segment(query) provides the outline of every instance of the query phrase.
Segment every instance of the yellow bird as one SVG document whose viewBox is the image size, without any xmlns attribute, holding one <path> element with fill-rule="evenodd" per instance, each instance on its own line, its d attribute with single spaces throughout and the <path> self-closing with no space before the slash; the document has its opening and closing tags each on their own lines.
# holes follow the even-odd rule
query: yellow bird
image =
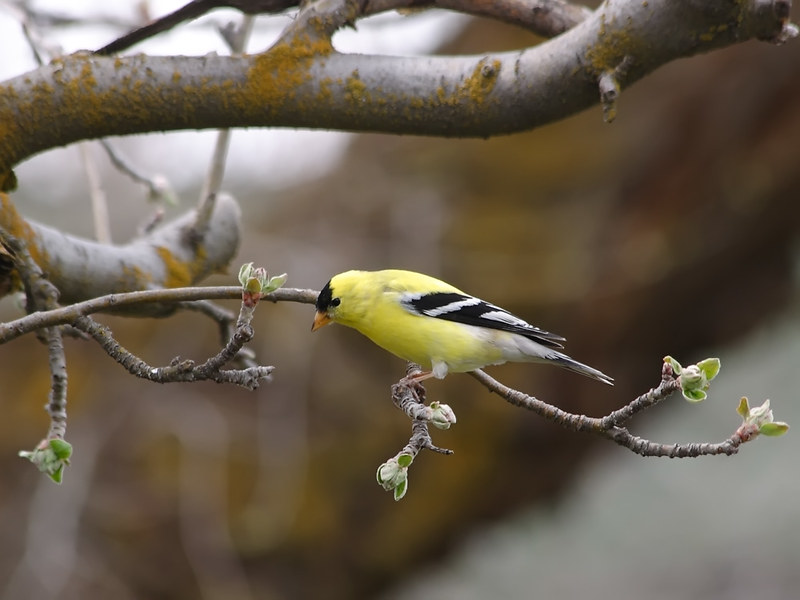
<svg viewBox="0 0 800 600">
<path fill-rule="evenodd" d="M 598 370 L 581 363 L 558 351 L 564 338 L 533 326 L 503 309 L 465 293 L 447 283 L 423 274 L 402 270 L 363 271 L 354 270 L 335 275 L 324 287 L 316 300 L 316 313 L 312 327 L 313 332 L 332 321 L 355 329 L 386 350 L 403 359 L 419 364 L 424 371 L 412 379 L 420 381 L 432 376 L 441 379 L 451 372 L 464 372 L 507 362 L 540 362 L 554 364 L 613 386 L 613 379 Z"/>
</svg>

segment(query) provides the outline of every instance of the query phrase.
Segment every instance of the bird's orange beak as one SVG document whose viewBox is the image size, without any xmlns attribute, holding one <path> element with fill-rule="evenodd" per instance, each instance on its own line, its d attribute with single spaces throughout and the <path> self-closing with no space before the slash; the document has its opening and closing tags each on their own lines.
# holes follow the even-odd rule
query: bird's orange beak
<svg viewBox="0 0 800 600">
<path fill-rule="evenodd" d="M 313 332 L 333 321 L 326 313 L 320 312 L 316 312 L 312 326 L 311 331 Z"/>
</svg>

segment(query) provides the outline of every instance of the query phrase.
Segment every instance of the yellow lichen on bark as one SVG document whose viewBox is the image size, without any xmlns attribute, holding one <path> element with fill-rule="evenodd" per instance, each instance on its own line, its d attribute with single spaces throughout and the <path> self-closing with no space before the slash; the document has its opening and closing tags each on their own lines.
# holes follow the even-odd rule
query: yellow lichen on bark
<svg viewBox="0 0 800 600">
<path fill-rule="evenodd" d="M 49 260 L 48 256 L 41 249 L 35 232 L 27 222 L 17 211 L 7 194 L 0 193 L 0 226 L 13 236 L 25 243 L 26 247 L 32 258 L 43 270 L 47 271 L 47 267 Z"/>
<path fill-rule="evenodd" d="M 191 265 L 176 258 L 170 250 L 164 247 L 156 247 L 156 251 L 160 257 L 165 267 L 165 278 L 163 282 L 163 287 L 170 288 L 182 287 L 191 285 L 193 279 Z"/>
<path fill-rule="evenodd" d="M 123 262 L 121 265 L 121 276 L 120 281 L 121 285 L 120 290 L 142 290 L 151 287 L 153 278 L 152 274 L 135 265 L 130 265 Z"/>
<path fill-rule="evenodd" d="M 23 80 L 29 89 L 16 89 L 12 83 L 0 87 L 0 106 L 4 106 L 0 120 L 0 169 L 11 168 L 18 157 L 30 155 L 24 148 L 46 147 L 50 134 L 75 127 L 90 131 L 114 115 L 114 109 L 109 102 L 108 93 L 99 93 L 93 58 L 81 54 L 56 60 L 48 67 L 42 68 L 35 78 L 26 76 Z M 49 123 L 49 128 L 35 127 L 32 132 L 43 139 L 31 144 L 31 124 Z"/>
<path fill-rule="evenodd" d="M 191 261 L 184 261 L 175 256 L 168 248 L 161 246 L 155 248 L 165 267 L 165 278 L 161 285 L 165 288 L 172 288 L 189 286 L 195 284 L 203 276 L 207 274 L 208 268 L 206 251 L 202 244 L 198 244 L 195 249 L 195 254 Z"/>
<path fill-rule="evenodd" d="M 623 28 L 614 28 L 603 19 L 596 42 L 585 50 L 588 67 L 594 76 L 617 69 L 626 57 L 634 57 L 647 56 L 649 52 L 647 48 L 648 42 L 635 34 L 630 25 Z"/>
<path fill-rule="evenodd" d="M 457 96 L 456 100 L 461 100 L 464 94 L 475 107 L 480 107 L 485 101 L 496 85 L 501 70 L 502 62 L 496 59 L 491 61 L 485 59 L 481 59 L 473 70 L 472 74 L 458 87 Z"/>
<path fill-rule="evenodd" d="M 358 70 L 356 69 L 349 78 L 347 78 L 345 85 L 345 99 L 350 102 L 358 104 L 370 101 L 370 96 L 369 89 L 365 83 L 360 79 Z"/>
<path fill-rule="evenodd" d="M 9 182 L 13 179 L 7 174 L 14 165 L 2 160 L 7 156 L 17 156 L 21 153 L 21 149 L 25 147 L 25 140 L 20 129 L 15 110 L 9 110 L 9 108 L 18 106 L 20 101 L 17 91 L 10 85 L 0 86 L 0 106 L 4 106 L 4 110 L 0 111 L 0 171 L 4 171 L 4 178 L 2 189 L 6 191 L 13 189 Z"/>
<path fill-rule="evenodd" d="M 230 96 L 245 104 L 239 108 L 250 111 L 253 106 L 260 106 L 271 112 L 289 102 L 299 102 L 296 90 L 311 79 L 310 68 L 315 61 L 332 53 L 333 47 L 328 39 L 313 40 L 299 36 L 288 42 L 282 42 L 254 58 L 252 66 L 249 71 L 245 88 L 241 96 Z M 298 105 L 299 110 L 310 110 L 314 107 L 309 102 L 308 106 Z"/>
<path fill-rule="evenodd" d="M 69 60 L 81 63 L 78 76 L 67 80 L 63 79 L 60 69 L 53 72 L 53 78 L 58 86 L 58 90 L 48 89 L 39 94 L 34 94 L 32 101 L 41 110 L 46 110 L 52 105 L 57 105 L 61 119 L 70 122 L 81 122 L 83 126 L 90 128 L 102 123 L 109 115 L 109 102 L 108 93 L 98 93 L 97 88 L 97 80 L 94 73 L 95 66 L 92 59 L 88 56 L 70 56 Z"/>
<path fill-rule="evenodd" d="M 326 104 L 331 102 L 333 98 L 331 87 L 335 82 L 330 79 L 332 78 L 325 78 L 320 81 L 319 86 L 319 91 L 316 100 L 322 104 Z"/>
<path fill-rule="evenodd" d="M 700 34 L 699 37 L 700 40 L 707 43 L 713 41 L 718 34 L 727 32 L 729 28 L 728 24 L 713 25 L 705 32 Z"/>
</svg>

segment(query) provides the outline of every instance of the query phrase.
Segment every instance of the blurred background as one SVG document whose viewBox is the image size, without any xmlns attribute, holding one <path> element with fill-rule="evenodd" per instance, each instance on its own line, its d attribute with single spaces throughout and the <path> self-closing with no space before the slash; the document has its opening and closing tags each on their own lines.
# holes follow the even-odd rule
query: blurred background
<svg viewBox="0 0 800 600">
<path fill-rule="evenodd" d="M 69 415 L 67 437 L 76 450 L 62 486 L 56 486 L 16 455 L 44 436 L 49 379 L 45 348 L 31 336 L 0 346 L 0 540 L 0 598 L 293 598 L 476 599 L 488 597 L 722 599 L 795 597 L 800 581 L 800 518 L 797 434 L 746 444 L 738 456 L 679 460 L 643 459 L 613 445 L 562 429 L 505 403 L 462 374 L 428 384 L 428 397 L 451 404 L 459 424 L 433 438 L 455 455 L 421 454 L 411 469 L 408 495 L 398 504 L 374 482 L 376 466 L 400 450 L 410 435 L 409 421 L 391 403 L 389 386 L 404 373 L 404 364 L 344 327 L 309 334 L 312 307 L 283 304 L 259 307 L 253 346 L 263 363 L 277 365 L 273 381 L 254 393 L 210 384 L 158 386 L 131 378 L 92 344 L 68 339 Z M 224 185 L 243 205 L 245 236 L 230 274 L 208 282 L 232 284 L 239 264 L 250 261 L 290 275 L 287 286 L 321 288 L 331 275 L 350 268 L 408 268 L 431 273 L 568 338 L 567 353 L 616 377 L 613 390 L 564 371 L 532 365 L 508 365 L 489 369 L 500 381 L 571 411 L 600 416 L 658 384 L 662 357 L 669 353 L 685 364 L 719 355 L 723 368 L 706 402 L 693 406 L 675 398 L 633 422 L 633 432 L 660 442 L 722 441 L 738 427 L 737 402 L 745 394 L 755 405 L 770 397 L 778 420 L 800 423 L 794 376 L 800 354 L 798 296 L 800 207 L 800 44 L 779 47 L 753 42 L 668 65 L 622 94 L 617 121 L 607 126 L 598 108 L 529 133 L 478 141 L 294 131 L 235 131 Z M 529 46 L 537 38 L 500 24 L 427 10 L 410 16 L 382 15 L 334 38 L 342 51 L 476 53 Z M 16 169 L 21 188 L 11 197 L 22 214 L 79 235 L 92 236 L 86 177 L 77 146 L 37 155 Z M 128 137 L 113 141 L 141 170 L 166 175 L 182 199 L 168 217 L 189 209 L 199 194 L 215 138 L 212 132 Z M 216 327 L 194 313 L 159 321 L 102 317 L 122 344 L 156 366 L 176 356 L 202 359 L 218 350 Z M 86 1 L 70 3 L 70 14 L 93 21 L 51 31 L 66 52 L 102 46 L 135 18 L 133 1 L 118 8 Z M 124 243 L 152 212 L 143 190 L 115 171 L 95 143 L 87 148 L 103 175 L 116 242 Z M 220 11 L 135 49 L 158 54 L 225 51 L 212 26 L 239 17 Z M 18 24 L 0 3 L 0 38 L 4 54 L 20 58 L 0 64 L 3 80 L 34 67 Z M 262 49 L 291 17 L 260 18 L 250 50 Z M 20 309 L 7 299 L 0 304 L 0 320 L 19 317 Z M 173 10 L 182 2 L 152 2 L 154 15 Z M 59 2 L 37 2 L 42 10 L 67 10 Z"/>
</svg>

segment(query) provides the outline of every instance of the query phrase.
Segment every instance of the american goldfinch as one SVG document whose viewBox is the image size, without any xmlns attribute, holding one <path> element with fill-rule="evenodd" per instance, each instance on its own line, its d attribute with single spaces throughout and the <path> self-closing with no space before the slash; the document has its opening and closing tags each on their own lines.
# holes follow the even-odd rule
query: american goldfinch
<svg viewBox="0 0 800 600">
<path fill-rule="evenodd" d="M 612 378 L 559 352 L 564 338 L 533 326 L 503 309 L 465 293 L 449 284 L 424 274 L 401 270 L 363 271 L 352 270 L 336 275 L 323 288 L 316 301 L 316 313 L 312 327 L 313 332 L 332 321 L 355 329 L 383 348 L 403 359 L 419 364 L 425 372 L 413 378 L 417 382 L 432 376 L 441 379 L 451 372 L 467 372 L 487 366 L 510 362 L 543 362 L 557 365 L 613 386 Z"/>
</svg>

